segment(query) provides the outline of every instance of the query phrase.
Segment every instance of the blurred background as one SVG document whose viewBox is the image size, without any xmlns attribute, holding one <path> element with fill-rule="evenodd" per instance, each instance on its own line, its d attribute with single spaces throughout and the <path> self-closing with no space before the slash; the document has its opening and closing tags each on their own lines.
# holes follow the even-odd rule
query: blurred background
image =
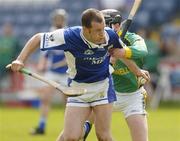
<svg viewBox="0 0 180 141">
<path fill-rule="evenodd" d="M 5 0 L 7 1 L 0 0 L 0 76 L 0 102 L 7 103 L 16 102 L 18 94 L 18 97 L 23 90 L 23 98 L 26 95 L 33 98 L 35 94 L 28 94 L 30 90 L 29 88 L 25 95 L 24 92 L 25 88 L 35 87 L 36 83 L 30 83 L 36 81 L 29 78 L 25 77 L 20 74 L 15 74 L 6 70 L 4 67 L 14 59 L 23 47 L 26 41 L 35 33 L 49 31 L 51 24 L 50 14 L 54 9 L 63 8 L 68 12 L 68 26 L 80 25 L 81 12 L 86 9 L 91 7 L 96 8 L 101 10 L 107 8 L 114 8 L 120 10 L 124 19 L 126 19 L 133 3 L 133 0 L 81 0 L 63 0 Z M 149 54 L 146 58 L 144 68 L 151 72 L 152 82 L 146 86 L 150 96 L 150 100 L 154 101 L 152 106 L 156 107 L 160 100 L 171 100 L 180 101 L 180 0 L 143 0 L 143 1 L 135 17 L 132 25 L 129 31 L 135 32 L 144 37 L 148 48 Z M 38 50 L 37 53 L 32 56 L 28 62 L 28 64 L 32 69 L 36 66 L 39 54 Z M 155 100 L 153 100 L 153 95 L 156 95 Z"/>
<path fill-rule="evenodd" d="M 0 107 L 9 107 L 38 108 L 39 104 L 38 96 L 34 90 L 40 82 L 21 74 L 11 72 L 5 69 L 6 65 L 16 58 L 17 55 L 23 47 L 26 41 L 35 33 L 48 31 L 51 26 L 51 22 L 50 13 L 55 9 L 62 8 L 66 10 L 68 14 L 68 26 L 73 26 L 80 25 L 80 20 L 82 11 L 88 8 L 96 8 L 100 10 L 107 8 L 113 8 L 121 11 L 124 20 L 127 18 L 134 1 L 132 0 L 5 0 L 0 0 Z M 180 0 L 143 0 L 143 1 L 134 19 L 130 29 L 131 32 L 135 32 L 142 36 L 145 40 L 149 53 L 145 60 L 144 68 L 148 70 L 151 74 L 152 81 L 145 86 L 149 94 L 148 101 L 148 109 L 150 110 L 165 106 L 166 107 L 170 107 L 174 104 L 173 108 L 178 109 L 177 117 L 180 117 Z M 33 54 L 27 63 L 27 67 L 35 71 L 36 71 L 36 67 L 39 57 L 39 50 L 34 54 Z M 60 101 L 53 97 L 53 103 L 58 105 Z M 180 134 L 180 124 L 178 121 L 177 125 L 179 134 Z M 174 141 L 180 141 L 180 139 Z"/>
</svg>

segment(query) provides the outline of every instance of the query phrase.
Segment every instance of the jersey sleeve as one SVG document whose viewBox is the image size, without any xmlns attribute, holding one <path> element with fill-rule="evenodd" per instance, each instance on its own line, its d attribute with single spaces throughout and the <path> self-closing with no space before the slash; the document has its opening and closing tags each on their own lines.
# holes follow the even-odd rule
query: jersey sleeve
<svg viewBox="0 0 180 141">
<path fill-rule="evenodd" d="M 53 49 L 60 50 L 67 50 L 68 48 L 67 44 L 66 44 L 64 35 L 65 29 L 60 29 L 56 30 L 52 32 L 41 33 L 41 38 L 40 49 L 43 50 L 49 50 Z"/>
<path fill-rule="evenodd" d="M 133 33 L 130 33 L 124 38 L 131 44 L 125 47 L 124 48 L 126 53 L 125 54 L 126 58 L 135 59 L 141 58 L 145 57 L 148 53 L 146 45 L 144 39 L 138 35 Z"/>
<path fill-rule="evenodd" d="M 114 48 L 123 48 L 121 42 L 122 42 L 118 35 L 116 34 L 117 33 L 113 34 L 112 38 L 113 36 L 113 40 Z"/>
<path fill-rule="evenodd" d="M 107 33 L 109 37 L 109 44 L 111 44 L 111 48 L 122 48 L 122 46 L 120 42 L 121 40 L 115 31 L 108 27 L 105 27 Z"/>
</svg>

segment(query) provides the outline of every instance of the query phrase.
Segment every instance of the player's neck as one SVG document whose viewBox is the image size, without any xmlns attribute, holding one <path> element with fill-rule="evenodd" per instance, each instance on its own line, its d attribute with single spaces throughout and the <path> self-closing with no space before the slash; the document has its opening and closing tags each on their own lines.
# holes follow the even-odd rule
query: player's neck
<svg viewBox="0 0 180 141">
<path fill-rule="evenodd" d="M 85 39 L 90 42 L 92 42 L 91 39 L 91 38 L 88 33 L 87 33 L 83 30 L 82 29 L 82 34 Z"/>
</svg>

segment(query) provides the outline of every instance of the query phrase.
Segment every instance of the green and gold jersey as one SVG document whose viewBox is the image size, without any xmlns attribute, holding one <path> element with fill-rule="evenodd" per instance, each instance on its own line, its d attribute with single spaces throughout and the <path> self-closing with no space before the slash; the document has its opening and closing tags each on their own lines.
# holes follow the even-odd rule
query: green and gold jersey
<svg viewBox="0 0 180 141">
<path fill-rule="evenodd" d="M 112 75 L 113 76 L 114 86 L 115 90 L 120 93 L 128 93 L 136 91 L 139 88 L 137 78 L 128 68 L 121 60 L 116 60 L 115 64 L 113 66 L 114 70 L 115 70 Z M 126 54 L 126 58 L 128 58 L 134 60 L 137 65 L 141 68 L 142 68 L 143 64 L 143 60 L 144 58 L 147 54 L 147 50 L 146 45 L 143 38 L 142 38 L 138 35 L 134 33 L 127 32 L 125 36 L 125 38 L 124 43 L 125 43 L 127 47 L 125 47 Z"/>
</svg>

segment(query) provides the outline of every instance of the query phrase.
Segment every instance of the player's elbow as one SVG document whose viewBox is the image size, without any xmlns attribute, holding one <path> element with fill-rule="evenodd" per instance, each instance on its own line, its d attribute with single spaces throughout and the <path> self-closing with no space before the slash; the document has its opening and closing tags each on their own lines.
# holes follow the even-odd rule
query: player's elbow
<svg viewBox="0 0 180 141">
<path fill-rule="evenodd" d="M 142 51 L 143 57 L 147 56 L 148 55 L 148 51 L 146 45 L 141 48 L 145 47 L 144 48 Z"/>
<path fill-rule="evenodd" d="M 136 59 L 141 58 L 142 58 L 148 55 L 148 51 L 146 47 L 142 46 L 140 46 L 137 48 L 132 50 L 133 54 L 132 52 L 132 58 Z"/>
<path fill-rule="evenodd" d="M 139 55 L 139 57 L 144 57 L 148 55 L 148 51 L 146 50 L 142 50 Z"/>
</svg>

